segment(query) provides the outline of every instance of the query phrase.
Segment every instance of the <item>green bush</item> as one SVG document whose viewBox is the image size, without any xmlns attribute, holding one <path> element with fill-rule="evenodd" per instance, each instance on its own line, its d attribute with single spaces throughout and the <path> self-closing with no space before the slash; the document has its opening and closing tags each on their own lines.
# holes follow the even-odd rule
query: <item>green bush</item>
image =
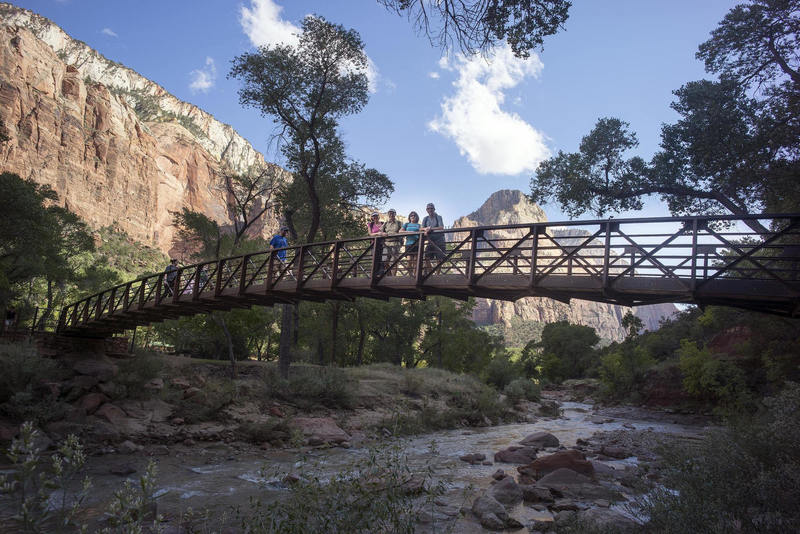
<svg viewBox="0 0 800 534">
<path fill-rule="evenodd" d="M 518 378 L 509 383 L 504 389 L 504 394 L 513 402 L 515 402 L 523 399 L 531 401 L 535 401 L 539 400 L 541 392 L 540 386 L 536 383 L 529 379 L 523 378 Z"/>
<path fill-rule="evenodd" d="M 19 343 L 13 344 L 0 344 L 0 403 L 4 403 L 11 399 L 16 393 L 25 392 L 30 393 L 44 381 L 59 379 L 59 365 L 53 360 L 39 356 L 35 348 Z"/>
<path fill-rule="evenodd" d="M 397 447 L 371 451 L 368 457 L 323 479 L 313 476 L 303 475 L 290 485 L 287 497 L 268 504 L 253 500 L 249 513 L 243 514 L 240 520 L 244 532 L 295 534 L 305 534 L 311 532 L 353 533 L 391 532 L 396 533 L 410 533 L 415 531 L 415 524 L 420 514 L 433 506 L 433 500 L 443 492 L 443 488 L 431 482 L 429 465 L 415 471 L 410 467 L 406 456 Z M 305 473 L 312 473 L 313 469 L 305 469 Z M 429 525 L 436 530 L 436 524 Z"/>
<path fill-rule="evenodd" d="M 764 407 L 759 413 L 732 422 L 725 428 L 711 432 L 696 449 L 676 448 L 667 450 L 665 456 L 667 467 L 664 489 L 658 490 L 642 503 L 645 513 L 650 516 L 649 531 L 670 534 L 693 534 L 697 532 L 722 533 L 734 532 L 755 533 L 800 532 L 800 454 L 800 417 L 800 385 L 789 383 L 780 395 L 764 400 Z"/>
<path fill-rule="evenodd" d="M 511 361 L 507 353 L 503 352 L 494 356 L 484 370 L 484 374 L 486 383 L 493 386 L 501 391 L 510 383 L 521 375 L 521 371 L 515 363 Z"/>
<path fill-rule="evenodd" d="M 730 362 L 713 357 L 707 348 L 700 349 L 696 343 L 683 340 L 678 352 L 680 356 L 680 368 L 684 376 L 683 385 L 687 393 L 701 400 L 715 403 L 726 409 L 739 409 L 748 403 L 750 398 L 743 370 Z"/>
<path fill-rule="evenodd" d="M 643 381 L 645 373 L 655 362 L 642 347 L 627 342 L 610 349 L 601 359 L 599 373 L 606 394 L 615 398 L 621 398 L 629 396 L 638 390 Z"/>
<path fill-rule="evenodd" d="M 277 368 L 273 366 L 265 367 L 260 375 L 266 387 L 268 396 L 295 402 L 300 401 L 309 405 L 318 404 L 348 408 L 354 406 L 357 383 L 349 377 L 343 370 L 338 368 L 301 365 L 295 365 L 290 368 L 288 381 L 279 376 Z"/>
</svg>

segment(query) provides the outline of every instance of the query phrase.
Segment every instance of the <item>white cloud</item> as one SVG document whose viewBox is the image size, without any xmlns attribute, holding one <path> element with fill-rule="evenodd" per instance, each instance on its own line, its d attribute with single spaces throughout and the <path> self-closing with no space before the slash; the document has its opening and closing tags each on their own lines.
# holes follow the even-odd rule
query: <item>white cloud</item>
<svg viewBox="0 0 800 534">
<path fill-rule="evenodd" d="M 199 92 L 207 93 L 214 85 L 216 80 L 216 68 L 214 59 L 210 57 L 207 57 L 205 63 L 205 68 L 194 70 L 190 73 L 192 80 L 189 86 L 190 90 L 194 93 Z"/>
<path fill-rule="evenodd" d="M 438 79 L 440 78 L 440 74 L 438 72 L 434 71 L 430 72 L 429 72 L 428 76 L 433 79 Z"/>
<path fill-rule="evenodd" d="M 103 28 L 101 31 L 102 34 L 115 38 L 119 36 L 111 29 L 109 28 Z"/>
<path fill-rule="evenodd" d="M 288 21 L 282 19 L 281 14 L 283 7 L 278 5 L 272 0 L 250 0 L 250 7 L 242 6 L 240 10 L 240 22 L 244 32 L 254 46 L 267 46 L 279 44 L 296 45 L 298 41 L 297 34 L 301 32 L 301 28 Z M 369 57 L 365 72 L 368 79 L 368 88 L 371 93 L 377 92 L 380 76 L 377 66 Z"/>
<path fill-rule="evenodd" d="M 298 41 L 297 34 L 301 31 L 299 27 L 287 21 L 281 19 L 280 14 L 283 9 L 271 0 L 250 0 L 251 7 L 242 6 L 240 10 L 240 22 L 244 31 L 254 46 L 263 46 L 281 44 L 295 45 Z"/>
<path fill-rule="evenodd" d="M 515 175 L 535 169 L 541 161 L 549 156 L 544 135 L 535 129 L 517 114 L 504 111 L 501 107 L 505 100 L 505 90 L 515 87 L 527 77 L 536 77 L 544 67 L 537 55 L 532 55 L 526 60 L 515 57 L 507 44 L 496 49 L 487 57 L 478 56 L 467 58 L 460 54 L 454 58 L 442 58 L 439 62 L 440 68 L 458 72 L 458 79 L 454 82 L 455 94 L 444 99 L 441 105 L 442 114 L 428 123 L 430 129 L 454 141 L 462 155 L 466 155 L 471 165 L 480 173 Z"/>
</svg>

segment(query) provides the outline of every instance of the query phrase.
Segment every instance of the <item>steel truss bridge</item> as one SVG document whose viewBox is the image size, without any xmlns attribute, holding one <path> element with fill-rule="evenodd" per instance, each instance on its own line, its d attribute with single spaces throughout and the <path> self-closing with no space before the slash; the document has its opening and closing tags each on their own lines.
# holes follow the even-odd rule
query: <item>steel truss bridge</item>
<svg viewBox="0 0 800 534">
<path fill-rule="evenodd" d="M 631 306 L 664 303 L 731 306 L 793 317 L 800 313 L 800 214 L 770 215 L 616 219 L 456 228 L 442 231 L 446 244 L 438 258 L 428 259 L 398 244 L 408 236 L 370 237 L 315 243 L 254 253 L 180 267 L 169 282 L 165 272 L 146 276 L 105 290 L 64 307 L 58 317 L 58 334 L 85 337 L 105 337 L 137 326 L 217 310 L 300 301 L 351 300 L 356 297 L 425 299 L 430 294 L 465 300 L 471 297 L 512 300 L 530 296 L 548 297 L 567 303 L 574 298 Z M 432 250 L 437 236 L 419 233 L 419 250 Z M 746 224 L 758 220 L 769 232 L 756 234 Z"/>
</svg>

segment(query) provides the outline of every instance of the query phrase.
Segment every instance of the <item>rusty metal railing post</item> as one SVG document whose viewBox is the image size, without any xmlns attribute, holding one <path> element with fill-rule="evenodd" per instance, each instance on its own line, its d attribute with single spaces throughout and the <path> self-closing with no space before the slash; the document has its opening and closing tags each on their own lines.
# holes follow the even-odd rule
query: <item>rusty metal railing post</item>
<svg viewBox="0 0 800 534">
<path fill-rule="evenodd" d="M 220 296 L 222 289 L 221 287 L 223 278 L 223 267 L 225 262 L 225 258 L 218 260 L 217 265 L 216 279 L 214 295 L 216 297 Z"/>
<path fill-rule="evenodd" d="M 529 281 L 529 286 L 532 290 L 536 285 L 537 279 L 538 257 L 538 252 L 539 246 L 538 242 L 542 227 L 537 224 L 533 224 L 533 236 L 531 248 L 531 269 Z"/>
<path fill-rule="evenodd" d="M 303 276 L 305 256 L 306 247 L 310 245 L 301 245 L 299 251 L 295 251 L 295 259 L 297 262 L 296 289 L 298 291 L 302 288 L 303 282 Z"/>
<path fill-rule="evenodd" d="M 240 272 L 240 281 L 239 285 L 238 294 L 241 295 L 245 293 L 246 289 L 247 264 L 249 260 L 250 254 L 243 256 Z"/>
<path fill-rule="evenodd" d="M 469 286 L 474 286 L 475 280 L 475 268 L 477 256 L 477 242 L 479 235 L 479 230 L 472 229 L 470 232 L 471 249 L 470 250 L 467 268 L 467 278 Z M 480 236 L 484 233 L 480 230 Z"/>
</svg>

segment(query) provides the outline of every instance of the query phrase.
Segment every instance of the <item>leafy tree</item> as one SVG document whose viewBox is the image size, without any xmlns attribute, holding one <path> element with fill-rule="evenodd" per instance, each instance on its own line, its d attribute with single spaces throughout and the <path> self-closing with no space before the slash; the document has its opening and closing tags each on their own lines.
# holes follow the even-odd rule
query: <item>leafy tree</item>
<svg viewBox="0 0 800 534">
<path fill-rule="evenodd" d="M 642 320 L 629 310 L 623 317 L 621 321 L 621 326 L 627 330 L 627 339 L 632 339 L 638 336 L 640 331 L 643 329 L 644 325 Z"/>
<path fill-rule="evenodd" d="M 382 193 L 384 199 L 392 190 L 391 182 L 383 175 L 359 164 L 346 161 L 343 144 L 337 131 L 338 119 L 361 111 L 368 101 L 367 60 L 361 39 L 357 32 L 329 22 L 321 17 L 309 16 L 304 19 L 297 46 L 283 44 L 260 47 L 256 53 L 246 53 L 234 58 L 229 77 L 241 80 L 244 86 L 239 90 L 240 104 L 256 108 L 276 121 L 287 168 L 295 177 L 280 196 L 281 211 L 293 237 L 298 238 L 298 224 L 303 223 L 305 243 L 315 241 L 324 222 L 326 235 L 332 238 L 338 230 L 337 223 L 351 215 L 348 210 L 359 197 L 369 197 Z M 292 318 L 300 312 L 283 305 L 279 365 L 282 375 L 287 378 L 290 361 L 291 332 L 296 328 Z M 334 214 L 331 221 L 323 220 L 323 214 Z"/>
<path fill-rule="evenodd" d="M 23 282 L 29 285 L 36 279 L 44 279 L 47 287 L 46 308 L 53 308 L 56 289 L 76 280 L 76 266 L 74 260 L 83 253 L 94 251 L 94 242 L 85 223 L 68 210 L 55 204 L 59 197 L 49 186 L 37 184 L 31 180 L 24 180 L 12 173 L 1 173 L 0 178 L 0 212 L 4 213 L 0 221 L 0 304 L 5 306 L 10 299 L 19 293 Z"/>
<path fill-rule="evenodd" d="M 796 0 L 751 0 L 733 8 L 713 32 L 710 39 L 699 46 L 698 59 L 704 60 L 707 72 L 722 74 L 726 78 L 738 80 L 742 85 L 773 86 L 777 80 L 787 80 L 796 86 L 800 86 L 800 57 L 797 52 L 800 47 L 800 3 Z"/>
<path fill-rule="evenodd" d="M 546 324 L 542 332 L 542 339 L 537 345 L 541 350 L 541 358 L 542 376 L 550 381 L 557 382 L 567 379 L 583 377 L 594 362 L 595 351 L 594 347 L 601 340 L 593 328 L 585 326 L 571 324 L 567 321 L 559 321 L 554 323 Z"/>
<path fill-rule="evenodd" d="M 590 211 L 602 216 L 606 212 L 641 208 L 643 196 L 658 194 L 674 215 L 727 213 L 739 215 L 766 210 L 792 210 L 797 208 L 800 197 L 797 175 L 800 171 L 800 151 L 796 142 L 800 135 L 800 98 L 797 54 L 798 2 L 786 0 L 758 0 L 734 8 L 697 53 L 710 72 L 722 74 L 719 82 L 704 80 L 687 83 L 675 92 L 676 101 L 671 105 L 680 116 L 680 121 L 662 128 L 661 149 L 648 164 L 638 157 L 625 158 L 625 153 L 636 147 L 636 140 L 627 123 L 618 119 L 600 119 L 595 127 L 582 141 L 578 152 L 559 154 L 541 164 L 531 182 L 531 200 L 543 203 L 554 198 L 571 217 Z M 756 232 L 766 233 L 766 229 L 755 220 L 747 224 Z M 747 89 L 756 86 L 760 95 L 748 96 Z"/>
<path fill-rule="evenodd" d="M 399 14 L 404 14 L 413 21 L 417 29 L 425 33 L 431 41 L 446 49 L 456 46 L 463 52 L 470 53 L 487 50 L 501 41 L 507 41 L 517 57 L 528 57 L 532 49 L 542 47 L 544 38 L 560 30 L 567 19 L 571 2 L 567 0 L 477 0 L 454 2 L 427 2 L 423 0 L 379 0 L 383 5 Z"/>
</svg>

